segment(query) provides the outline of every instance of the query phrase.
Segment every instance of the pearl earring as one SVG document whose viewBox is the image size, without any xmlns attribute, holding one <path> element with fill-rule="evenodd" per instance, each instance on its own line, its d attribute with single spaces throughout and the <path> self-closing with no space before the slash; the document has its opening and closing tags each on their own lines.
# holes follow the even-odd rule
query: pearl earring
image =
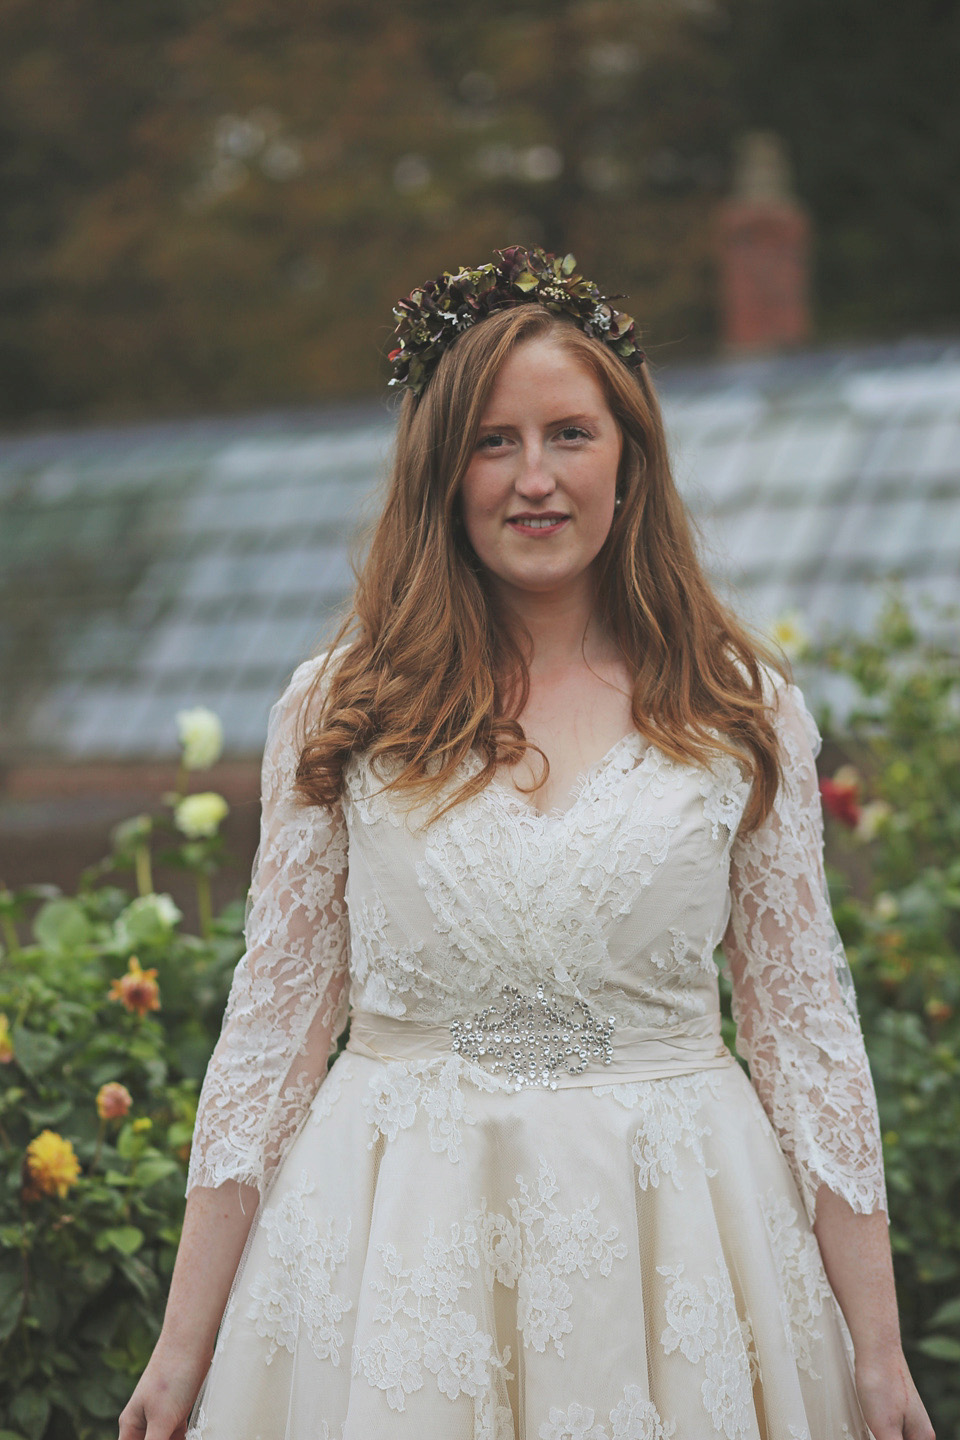
<svg viewBox="0 0 960 1440">
<path fill-rule="evenodd" d="M 623 497 L 621 494 L 617 494 L 615 498 L 615 507 L 619 507 L 622 503 Z"/>
</svg>

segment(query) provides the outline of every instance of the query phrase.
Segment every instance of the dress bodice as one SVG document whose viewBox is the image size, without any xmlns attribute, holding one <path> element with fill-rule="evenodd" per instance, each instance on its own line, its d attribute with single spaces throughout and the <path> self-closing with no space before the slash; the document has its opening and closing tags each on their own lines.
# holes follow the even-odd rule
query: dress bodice
<svg viewBox="0 0 960 1440">
<path fill-rule="evenodd" d="M 679 763 L 633 731 L 581 776 L 569 806 L 542 814 L 496 776 L 484 789 L 436 817 L 437 799 L 421 805 L 384 788 L 388 777 L 364 753 L 351 756 L 337 806 L 305 806 L 295 793 L 299 711 L 316 675 L 319 657 L 301 666 L 271 713 L 263 767 L 261 837 L 247 903 L 246 942 L 200 1098 L 188 1186 L 238 1180 L 264 1189 L 300 1126 L 353 1010 L 419 1025 L 462 1025 L 512 987 L 524 996 L 542 987 L 563 1006 L 583 1005 L 620 1026 L 666 1038 L 718 1014 L 716 953 L 721 943 L 732 986 L 737 1046 L 813 1216 L 818 1188 L 825 1184 L 862 1212 L 886 1207 L 876 1102 L 845 956 L 832 917 L 823 868 L 822 820 L 815 764 L 819 735 L 798 689 L 768 674 L 769 701 L 780 748 L 782 779 L 771 813 L 750 833 L 741 825 L 750 793 L 746 771 L 721 751 L 710 766 Z M 483 765 L 472 750 L 449 784 L 456 788 Z"/>
<path fill-rule="evenodd" d="M 505 984 L 529 994 L 542 982 L 556 998 L 585 1001 L 619 1025 L 664 1031 L 718 1009 L 715 952 L 728 922 L 730 850 L 750 790 L 733 758 L 721 756 L 712 770 L 678 764 L 634 732 L 622 738 L 580 780 L 568 807 L 541 814 L 500 779 L 428 824 L 432 804 L 406 809 L 364 756 L 354 757 L 346 775 L 344 812 L 350 847 L 346 896 L 349 916 L 351 1003 L 355 1009 L 422 1022 L 449 1024 L 497 1001 Z M 472 751 L 450 785 L 458 786 L 483 765 Z"/>
</svg>

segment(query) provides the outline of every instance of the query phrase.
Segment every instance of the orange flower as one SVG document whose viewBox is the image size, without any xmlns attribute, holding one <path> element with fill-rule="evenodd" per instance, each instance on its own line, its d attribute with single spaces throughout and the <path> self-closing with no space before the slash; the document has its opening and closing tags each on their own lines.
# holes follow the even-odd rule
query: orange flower
<svg viewBox="0 0 960 1440">
<path fill-rule="evenodd" d="M 69 1188 L 80 1176 L 80 1165 L 71 1143 L 47 1128 L 27 1146 L 26 1165 L 31 1184 L 31 1193 L 28 1198 L 33 1198 L 36 1191 L 65 1198 Z"/>
<path fill-rule="evenodd" d="M 143 1017 L 148 1011 L 160 1009 L 159 988 L 156 981 L 157 970 L 153 968 L 143 971 L 137 956 L 131 956 L 128 963 L 128 973 L 112 982 L 109 994 L 110 999 L 119 1001 L 125 1008 Z"/>
<path fill-rule="evenodd" d="M 96 1099 L 96 1106 L 99 1117 L 103 1120 L 119 1119 L 125 1116 L 129 1111 L 132 1105 L 132 1097 L 126 1087 L 118 1082 L 109 1082 L 100 1087 Z"/>
</svg>

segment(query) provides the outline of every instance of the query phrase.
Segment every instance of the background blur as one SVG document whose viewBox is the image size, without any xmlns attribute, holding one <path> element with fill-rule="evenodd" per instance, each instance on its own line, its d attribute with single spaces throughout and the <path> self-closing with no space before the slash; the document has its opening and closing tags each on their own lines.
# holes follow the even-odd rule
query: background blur
<svg viewBox="0 0 960 1440">
<path fill-rule="evenodd" d="M 637 315 L 664 404 L 676 466 L 716 579 L 756 624 L 787 620 L 792 637 L 873 623 L 886 576 L 899 578 L 911 600 L 955 601 L 960 552 L 960 122 L 955 101 L 960 45 L 957 5 L 932 0 L 530 0 L 530 4 L 266 0 L 1 0 L 0 121 L 3 196 L 0 272 L 0 879 L 69 878 L 100 851 L 112 821 L 171 783 L 177 710 L 205 703 L 224 719 L 227 757 L 215 778 L 235 807 L 227 830 L 246 859 L 255 840 L 258 760 L 269 706 L 295 665 L 321 640 L 351 586 L 350 559 L 376 506 L 392 428 L 384 360 L 395 299 L 442 269 L 483 262 L 505 243 L 539 243 L 565 253 Z"/>
<path fill-rule="evenodd" d="M 880 1108 L 904 1346 L 941 1440 L 960 1440 L 960 193 L 960 5 L 948 0 L 347 0 L 0 0 L 0 1171 L 0 1435 L 3 1440 L 108 1440 L 157 1335 L 179 1230 L 196 1097 L 243 941 L 243 902 L 259 826 L 259 767 L 268 711 L 296 665 L 324 641 L 348 597 L 380 499 L 394 421 L 385 363 L 394 301 L 434 275 L 518 242 L 565 253 L 639 319 L 677 473 L 715 583 L 747 619 L 782 643 L 825 730 L 821 767 L 832 900 L 853 972 Z M 39 1194 L 21 1185 L 21 1164 L 43 1130 L 48 1163 Z M 196 708 L 193 737 L 181 756 L 177 715 Z M 723 980 L 725 1039 L 735 1038 Z"/>
</svg>

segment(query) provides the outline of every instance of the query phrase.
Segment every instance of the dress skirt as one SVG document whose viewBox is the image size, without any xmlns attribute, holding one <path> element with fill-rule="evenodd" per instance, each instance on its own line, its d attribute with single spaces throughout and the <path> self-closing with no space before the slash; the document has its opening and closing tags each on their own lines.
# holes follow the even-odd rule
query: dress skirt
<svg viewBox="0 0 960 1440">
<path fill-rule="evenodd" d="M 454 1054 L 384 1061 L 359 1048 L 337 1058 L 259 1208 L 226 1310 L 211 1367 L 190 1421 L 189 1440 L 661 1440 L 871 1440 L 854 1391 L 850 1340 L 790 1170 L 752 1085 L 735 1059 L 654 1079 L 514 1089 L 479 1065 Z"/>
</svg>

